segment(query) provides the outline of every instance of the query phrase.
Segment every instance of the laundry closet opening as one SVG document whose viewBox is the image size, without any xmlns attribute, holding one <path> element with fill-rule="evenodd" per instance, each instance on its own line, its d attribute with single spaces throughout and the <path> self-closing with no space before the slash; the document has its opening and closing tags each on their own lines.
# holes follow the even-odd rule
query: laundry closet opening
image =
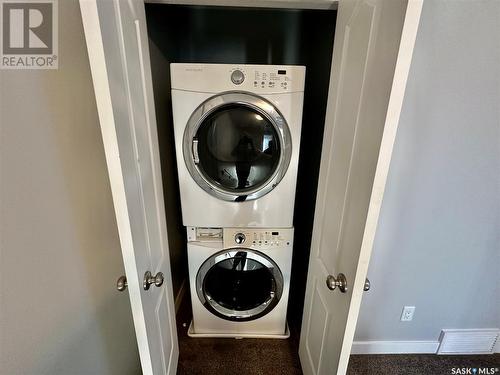
<svg viewBox="0 0 500 375">
<path fill-rule="evenodd" d="M 306 66 L 303 115 L 293 223 L 295 228 L 288 316 L 289 327 L 297 332 L 300 328 L 303 307 L 321 154 L 336 17 L 336 10 L 323 10 L 188 6 L 150 3 L 146 7 L 152 74 L 165 196 L 165 200 L 174 294 L 178 301 L 184 289 L 184 298 L 189 298 L 187 258 L 186 245 L 186 229 L 182 225 L 179 189 L 175 153 L 170 74 L 170 63 L 258 64 L 263 65 L 301 65 Z"/>
</svg>

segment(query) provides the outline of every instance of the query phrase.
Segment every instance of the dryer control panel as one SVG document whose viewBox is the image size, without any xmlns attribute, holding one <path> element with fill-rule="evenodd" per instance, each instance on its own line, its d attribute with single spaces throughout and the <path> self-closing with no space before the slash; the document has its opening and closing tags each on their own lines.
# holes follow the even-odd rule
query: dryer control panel
<svg viewBox="0 0 500 375">
<path fill-rule="evenodd" d="M 243 66 L 241 67 L 236 67 L 231 69 L 230 80 L 235 86 L 235 88 L 245 86 L 245 89 L 249 91 L 266 93 L 275 92 L 289 92 L 297 89 L 297 88 L 293 81 L 293 76 L 291 68 L 272 66 L 266 66 L 262 67 L 258 66 Z"/>
<path fill-rule="evenodd" d="M 293 228 L 266 229 L 260 228 L 223 228 L 223 244 L 224 248 L 239 247 L 250 248 L 260 250 L 271 250 L 274 248 L 285 247 L 293 245 Z"/>
<path fill-rule="evenodd" d="M 171 73 L 171 83 L 172 89 L 217 93 L 234 90 L 252 92 L 259 94 L 269 94 L 299 92 L 303 92 L 305 83 L 305 66 L 280 65 L 222 64 L 197 64 L 173 63 L 170 65 Z"/>
</svg>

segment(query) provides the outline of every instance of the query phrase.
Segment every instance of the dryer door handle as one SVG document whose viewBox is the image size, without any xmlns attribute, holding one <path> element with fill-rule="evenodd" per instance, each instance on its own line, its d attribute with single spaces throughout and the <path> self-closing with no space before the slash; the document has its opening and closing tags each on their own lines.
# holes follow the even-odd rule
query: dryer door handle
<svg viewBox="0 0 500 375">
<path fill-rule="evenodd" d="M 193 160 L 195 164 L 199 164 L 198 144 L 198 140 L 195 136 L 192 140 L 192 148 Z"/>
</svg>

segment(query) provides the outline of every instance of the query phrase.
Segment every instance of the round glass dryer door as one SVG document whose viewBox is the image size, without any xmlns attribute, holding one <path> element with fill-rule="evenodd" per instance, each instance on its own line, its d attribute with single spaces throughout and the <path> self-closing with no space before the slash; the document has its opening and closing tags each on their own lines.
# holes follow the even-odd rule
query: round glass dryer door
<svg viewBox="0 0 500 375">
<path fill-rule="evenodd" d="M 283 276 L 277 265 L 268 257 L 262 253 L 248 249 L 238 248 L 221 251 L 204 262 L 198 272 L 196 279 L 196 286 L 199 299 L 207 309 L 216 315 L 224 319 L 234 321 L 247 321 L 259 318 L 272 310 L 280 300 L 283 289 Z"/>
<path fill-rule="evenodd" d="M 283 117 L 269 101 L 255 95 L 238 92 L 231 92 L 211 97 L 199 106 L 188 121 L 184 135 L 184 158 L 189 172 L 199 186 L 209 193 L 221 199 L 231 201 L 242 201 L 256 199 L 271 191 L 282 179 L 289 165 L 291 154 L 291 142 L 289 129 Z"/>
</svg>

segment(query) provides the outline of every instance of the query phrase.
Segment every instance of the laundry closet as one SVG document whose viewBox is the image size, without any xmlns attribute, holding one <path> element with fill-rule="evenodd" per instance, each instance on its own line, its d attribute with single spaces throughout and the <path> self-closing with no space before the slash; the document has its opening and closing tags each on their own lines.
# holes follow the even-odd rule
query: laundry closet
<svg viewBox="0 0 500 375">
<path fill-rule="evenodd" d="M 334 1 L 258 1 L 252 2 L 198 1 L 121 1 L 81 0 L 81 8 L 126 275 L 119 278 L 118 289 L 129 293 L 142 367 L 144 374 L 174 374 L 176 369 L 202 372 L 212 365 L 224 372 L 225 361 L 232 366 L 236 358 L 252 361 L 246 373 L 286 372 L 312 374 L 345 373 L 362 296 L 371 287 L 366 275 L 421 8 L 420 0 L 391 2 L 380 0 Z M 265 359 L 282 356 L 284 349 L 292 359 L 272 367 Z"/>
<path fill-rule="evenodd" d="M 287 249 L 293 257 L 289 298 L 288 320 L 300 329 L 307 272 L 307 264 L 311 237 L 319 167 L 336 17 L 336 10 L 316 10 L 190 6 L 159 4 L 146 4 L 146 11 L 153 82 L 164 187 L 164 191 L 173 191 L 177 193 L 166 197 L 166 205 L 170 246 L 174 295 L 189 297 L 189 291 L 180 290 L 183 281 L 185 289 L 189 281 L 186 242 L 186 228 L 182 225 L 178 173 L 175 161 L 175 149 L 174 128 L 172 112 L 172 94 L 170 63 L 228 64 L 227 74 L 220 79 L 230 85 L 221 91 L 230 91 L 231 84 L 229 71 L 248 64 L 274 66 L 277 76 L 279 66 L 305 66 L 304 108 L 301 118 L 293 118 L 300 132 L 299 152 L 296 194 L 269 195 L 277 205 L 267 209 L 268 215 L 275 216 L 278 209 L 285 210 L 295 206 L 292 220 L 276 221 L 278 228 L 268 225 L 259 225 L 258 228 L 278 232 L 280 228 L 294 227 L 295 231 L 290 234 L 294 247 Z M 259 77 L 258 88 L 254 88 L 256 78 L 246 71 L 251 91 L 258 93 L 264 81 L 267 88 L 271 81 L 268 77 Z M 241 222 L 231 216 L 231 209 L 227 208 L 225 227 L 241 226 Z M 207 227 L 218 227 L 219 221 L 215 216 L 213 220 L 200 221 Z M 278 182 L 295 187 L 295 180 Z M 266 207 L 262 203 L 259 208 L 266 216 Z M 242 91 L 239 85 L 233 85 L 233 91 Z M 205 211 L 202 204 L 192 210 Z M 224 200 L 217 200 L 213 205 L 224 204 Z M 240 205 L 244 202 L 233 202 L 227 205 Z M 272 259 L 272 249 L 267 248 L 267 252 Z M 201 197 L 192 204 L 203 203 Z M 288 278 L 277 281 L 290 283 Z M 194 186 L 209 198 L 209 194 Z M 285 170 L 289 175 L 294 172 Z M 289 127 L 285 118 L 285 126 Z"/>
</svg>

